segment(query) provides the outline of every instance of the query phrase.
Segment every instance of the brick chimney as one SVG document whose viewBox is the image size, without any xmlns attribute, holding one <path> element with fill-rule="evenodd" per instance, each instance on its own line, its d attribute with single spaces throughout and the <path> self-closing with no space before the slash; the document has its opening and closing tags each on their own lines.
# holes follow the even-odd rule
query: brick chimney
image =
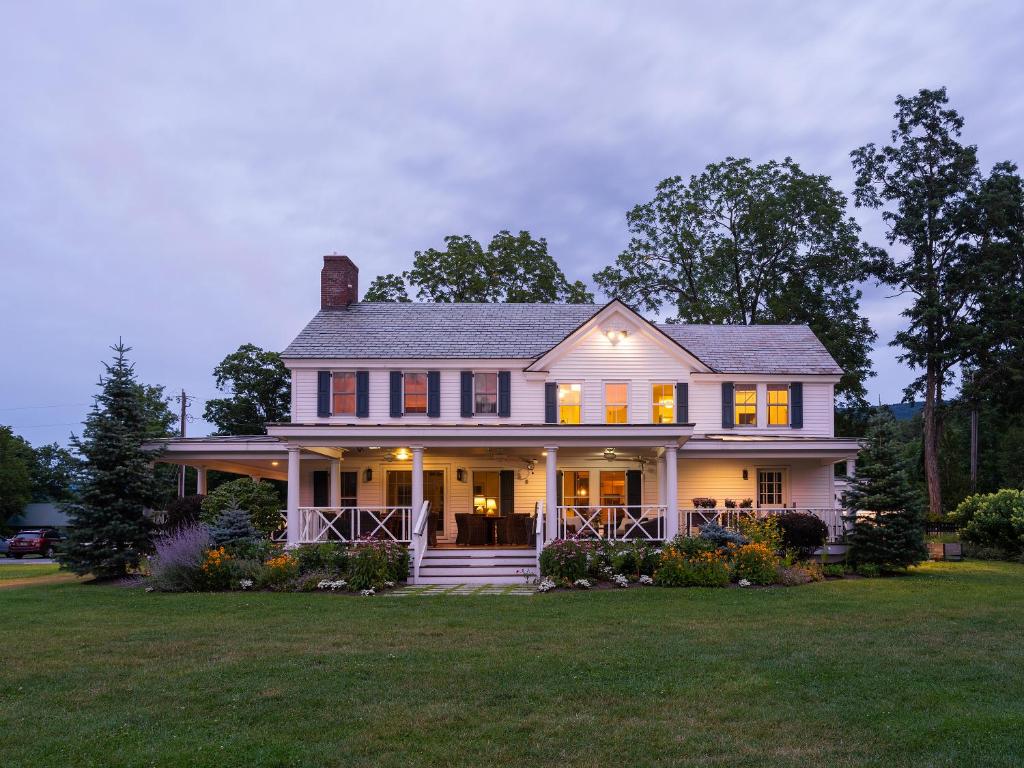
<svg viewBox="0 0 1024 768">
<path fill-rule="evenodd" d="M 323 259 L 324 263 L 321 273 L 321 309 L 345 309 L 352 303 L 358 301 L 358 268 L 347 255 L 325 255 Z"/>
</svg>

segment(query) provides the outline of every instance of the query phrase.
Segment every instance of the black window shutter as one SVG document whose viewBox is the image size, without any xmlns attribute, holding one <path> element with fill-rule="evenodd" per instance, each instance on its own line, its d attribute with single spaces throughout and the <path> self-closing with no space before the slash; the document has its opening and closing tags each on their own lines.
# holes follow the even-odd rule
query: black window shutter
<svg viewBox="0 0 1024 768">
<path fill-rule="evenodd" d="M 356 416 L 359 418 L 367 418 L 369 415 L 369 371 L 362 370 L 356 372 Z"/>
<path fill-rule="evenodd" d="M 428 389 L 427 416 L 436 418 L 440 416 L 440 371 L 427 371 Z"/>
<path fill-rule="evenodd" d="M 498 416 L 506 418 L 511 416 L 511 379 L 509 371 L 498 371 Z"/>
<path fill-rule="evenodd" d="M 500 511 L 501 515 L 509 515 L 514 513 L 514 470 L 501 470 L 499 474 L 499 489 Z"/>
<path fill-rule="evenodd" d="M 728 429 L 734 427 L 734 410 L 733 406 L 734 386 L 733 382 L 722 382 L 722 427 Z"/>
<path fill-rule="evenodd" d="M 330 505 L 330 490 L 329 486 L 330 480 L 330 473 L 327 471 L 314 471 L 312 476 L 313 484 L 313 507 L 326 507 Z"/>
<path fill-rule="evenodd" d="M 795 429 L 799 429 L 803 427 L 803 393 L 802 382 L 794 382 L 790 384 L 790 397 L 791 401 L 790 412 L 790 426 Z"/>
<path fill-rule="evenodd" d="M 642 472 L 639 470 L 626 470 L 626 504 L 629 506 L 640 506 L 642 503 Z"/>
<path fill-rule="evenodd" d="M 557 471 L 556 476 L 556 505 L 564 505 L 563 488 L 563 471 Z"/>
<path fill-rule="evenodd" d="M 353 471 L 345 471 L 340 473 L 340 494 L 342 506 L 357 506 L 357 481 L 358 473 Z"/>
<path fill-rule="evenodd" d="M 331 414 L 330 392 L 331 388 L 331 371 L 318 371 L 317 408 L 318 417 L 329 417 Z"/>
<path fill-rule="evenodd" d="M 394 418 L 402 417 L 403 413 L 402 395 L 403 383 L 403 375 L 401 371 L 390 371 L 390 416 Z"/>
<path fill-rule="evenodd" d="M 688 401 L 688 383 L 681 382 L 676 384 L 676 420 L 678 424 L 685 424 L 689 423 Z"/>
<path fill-rule="evenodd" d="M 460 395 L 461 417 L 468 418 L 473 416 L 473 373 L 470 371 L 462 371 L 460 375 Z"/>
<path fill-rule="evenodd" d="M 558 384 L 554 382 L 549 382 L 545 384 L 545 423 L 553 424 L 558 422 L 558 411 L 557 404 Z"/>
</svg>

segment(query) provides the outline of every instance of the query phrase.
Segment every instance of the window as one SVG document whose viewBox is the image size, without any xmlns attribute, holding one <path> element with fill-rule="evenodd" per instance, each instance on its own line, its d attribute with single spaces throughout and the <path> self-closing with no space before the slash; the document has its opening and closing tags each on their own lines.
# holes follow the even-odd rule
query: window
<svg viewBox="0 0 1024 768">
<path fill-rule="evenodd" d="M 564 471 L 562 493 L 564 506 L 590 506 L 589 489 L 589 471 Z"/>
<path fill-rule="evenodd" d="M 352 372 L 335 372 L 332 376 L 332 406 L 331 411 L 332 415 L 355 415 L 356 409 L 356 374 Z"/>
<path fill-rule="evenodd" d="M 403 409 L 405 414 L 427 414 L 427 375 L 424 371 L 417 373 L 404 373 L 404 388 Z"/>
<path fill-rule="evenodd" d="M 581 383 L 558 383 L 558 411 L 560 424 L 581 424 Z"/>
<path fill-rule="evenodd" d="M 757 420 L 756 412 L 757 408 L 756 401 L 756 385 L 736 385 L 734 388 L 734 409 L 735 415 L 734 422 L 736 426 L 756 426 Z"/>
<path fill-rule="evenodd" d="M 474 383 L 475 397 L 474 414 L 497 414 L 497 390 L 497 373 L 474 373 Z"/>
<path fill-rule="evenodd" d="M 601 471 L 600 476 L 600 505 L 621 506 L 626 504 L 626 476 L 625 471 L 620 470 L 618 471 Z"/>
<path fill-rule="evenodd" d="M 500 473 L 496 471 L 473 471 L 473 510 L 477 514 L 497 515 L 500 509 Z"/>
<path fill-rule="evenodd" d="M 768 423 L 771 426 L 789 426 L 789 389 L 788 385 L 769 385 L 767 389 Z"/>
<path fill-rule="evenodd" d="M 666 424 L 675 422 L 675 384 L 654 384 L 652 388 L 652 421 L 656 424 Z"/>
<path fill-rule="evenodd" d="M 771 507 L 784 507 L 783 470 L 777 470 L 759 469 L 757 473 L 758 508 Z"/>
<path fill-rule="evenodd" d="M 628 424 L 628 383 L 605 383 L 605 424 Z"/>
</svg>

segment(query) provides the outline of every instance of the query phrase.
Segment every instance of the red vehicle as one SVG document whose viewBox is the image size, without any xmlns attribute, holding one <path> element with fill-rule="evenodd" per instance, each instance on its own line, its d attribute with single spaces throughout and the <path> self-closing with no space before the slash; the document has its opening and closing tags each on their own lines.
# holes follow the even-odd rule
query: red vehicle
<svg viewBox="0 0 1024 768">
<path fill-rule="evenodd" d="M 58 530 L 50 528 L 38 529 L 40 530 L 23 531 L 14 536 L 9 543 L 8 557 L 19 559 L 28 554 L 35 554 L 45 557 L 49 557 L 53 554 L 55 546 L 65 538 Z"/>
</svg>

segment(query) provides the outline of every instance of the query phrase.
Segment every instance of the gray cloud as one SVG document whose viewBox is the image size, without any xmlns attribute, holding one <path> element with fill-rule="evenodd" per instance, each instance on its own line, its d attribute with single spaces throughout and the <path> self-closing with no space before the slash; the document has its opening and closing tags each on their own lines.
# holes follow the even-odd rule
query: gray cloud
<svg viewBox="0 0 1024 768">
<path fill-rule="evenodd" d="M 583 279 L 614 258 L 626 241 L 624 214 L 668 174 L 690 174 L 729 154 L 762 160 L 787 154 L 850 191 L 849 150 L 866 141 L 887 138 L 895 94 L 945 84 L 967 120 L 967 139 L 981 145 L 984 163 L 1018 158 L 1024 72 L 1017 45 L 1024 14 L 1019 4 L 849 3 L 616 4 L 608 3 L 106 3 L 9 5 L 0 35 L 0 303 L 11 374 L 0 379 L 0 409 L 88 402 L 107 347 L 121 334 L 133 345 L 143 379 L 212 397 L 211 368 L 242 341 L 281 349 L 315 309 L 320 254 L 345 251 L 361 265 L 364 286 L 375 274 L 407 267 L 414 250 L 437 244 L 450 232 L 486 237 L 501 228 L 526 228 L 547 238 L 569 274 Z M 881 336 L 872 395 L 894 400 L 911 376 L 884 345 L 900 325 L 900 302 L 869 285 L 864 307 Z M 74 405 L 58 409 L 0 410 L 0 422 L 20 426 L 32 441 L 62 440 L 85 410 Z M 856 211 L 869 241 L 883 241 L 878 214 Z"/>
</svg>

